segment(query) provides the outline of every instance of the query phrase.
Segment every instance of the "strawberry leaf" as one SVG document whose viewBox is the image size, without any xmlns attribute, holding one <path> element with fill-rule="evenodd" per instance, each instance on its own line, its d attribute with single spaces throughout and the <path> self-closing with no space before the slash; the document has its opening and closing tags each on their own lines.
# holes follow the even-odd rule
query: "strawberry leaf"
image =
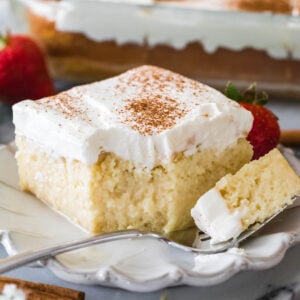
<svg viewBox="0 0 300 300">
<path fill-rule="evenodd" d="M 228 82 L 225 89 L 224 94 L 229 98 L 240 103 L 242 102 L 244 103 L 248 103 L 265 106 L 264 105 L 268 102 L 268 94 L 265 92 L 258 92 L 257 89 L 256 83 L 252 83 L 245 91 L 241 92 L 230 82 Z"/>
<path fill-rule="evenodd" d="M 226 85 L 224 92 L 225 95 L 229 98 L 235 101 L 239 102 L 242 96 L 239 90 L 229 81 Z"/>
<path fill-rule="evenodd" d="M 5 47 L 7 43 L 6 38 L 4 36 L 0 35 L 0 49 L 1 51 L 4 47 L 5 49 Z"/>
<path fill-rule="evenodd" d="M 264 106 L 263 105 L 267 104 L 268 100 L 268 94 L 265 92 L 258 93 L 256 83 L 253 83 L 243 92 L 241 101 L 243 102 L 255 104 Z"/>
<path fill-rule="evenodd" d="M 1 34 L 0 32 L 0 51 L 5 48 L 8 44 L 9 42 L 10 34 L 8 31 L 6 36 Z"/>
</svg>

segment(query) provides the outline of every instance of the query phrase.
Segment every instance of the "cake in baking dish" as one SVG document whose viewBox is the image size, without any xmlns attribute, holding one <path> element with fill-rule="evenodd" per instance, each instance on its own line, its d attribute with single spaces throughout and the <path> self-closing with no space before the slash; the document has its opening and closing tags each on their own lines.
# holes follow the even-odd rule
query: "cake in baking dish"
<svg viewBox="0 0 300 300">
<path fill-rule="evenodd" d="M 188 228 L 194 224 L 190 214 L 191 209 L 201 195 L 214 185 L 216 181 L 229 172 L 234 172 L 251 159 L 253 149 L 245 139 L 252 126 L 252 114 L 214 89 L 167 70 L 151 66 L 141 66 L 116 77 L 87 85 L 79 86 L 54 96 L 35 101 L 27 100 L 14 105 L 13 110 L 16 130 L 17 158 L 21 186 L 23 190 L 32 192 L 39 198 L 89 231 L 97 233 L 131 228 L 167 233 Z"/>
<path fill-rule="evenodd" d="M 23 0 L 28 3 L 28 17 L 30 32 L 40 44 L 47 55 L 52 72 L 55 77 L 80 82 L 98 80 L 119 74 L 131 68 L 146 64 L 157 65 L 222 89 L 228 80 L 234 81 L 240 87 L 246 87 L 253 81 L 258 82 L 260 87 L 270 93 L 280 93 L 293 96 L 300 94 L 300 65 L 299 12 L 297 2 L 293 0 L 213 0 L 183 0 L 175 1 L 127 0 L 115 2 L 111 1 L 33 0 L 29 1 Z"/>
<path fill-rule="evenodd" d="M 300 194 L 300 178 L 277 149 L 273 150 L 258 160 L 253 161 L 245 165 L 235 175 L 229 174 L 218 181 L 214 187 L 200 197 L 191 213 L 198 228 L 212 237 L 212 242 L 222 242 L 236 237 L 243 231 L 253 224 L 261 222 L 283 209 L 287 205 L 291 204 L 293 197 Z"/>
</svg>

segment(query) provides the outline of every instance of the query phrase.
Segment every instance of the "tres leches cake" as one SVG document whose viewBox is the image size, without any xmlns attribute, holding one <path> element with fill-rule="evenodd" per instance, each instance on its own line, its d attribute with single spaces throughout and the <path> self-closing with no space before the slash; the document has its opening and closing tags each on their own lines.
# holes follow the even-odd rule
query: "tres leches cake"
<svg viewBox="0 0 300 300">
<path fill-rule="evenodd" d="M 167 233 L 188 228 L 194 225 L 190 212 L 199 197 L 212 187 L 221 177 L 230 172 L 235 172 L 252 158 L 252 148 L 246 139 L 253 120 L 251 113 L 212 88 L 169 71 L 151 66 L 142 66 L 110 79 L 86 85 L 75 87 L 58 95 L 34 101 L 27 100 L 14 105 L 13 110 L 16 130 L 17 158 L 21 186 L 23 190 L 32 192 L 39 198 L 89 231 L 96 233 L 133 228 L 143 230 Z"/>
<path fill-rule="evenodd" d="M 197 226 L 204 232 L 212 237 L 212 243 L 225 241 L 236 237 L 243 231 L 253 224 L 262 222 L 291 203 L 293 197 L 300 194 L 300 178 L 294 171 L 282 155 L 277 148 L 273 150 L 258 160 L 253 161 L 245 165 L 234 175 L 228 174 L 216 183 L 216 185 L 201 197 L 191 212 Z"/>
</svg>

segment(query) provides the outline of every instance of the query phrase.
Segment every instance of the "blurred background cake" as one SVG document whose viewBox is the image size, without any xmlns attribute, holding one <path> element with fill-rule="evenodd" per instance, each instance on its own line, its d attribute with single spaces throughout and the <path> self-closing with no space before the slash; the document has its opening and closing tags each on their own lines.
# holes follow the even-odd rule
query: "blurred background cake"
<svg viewBox="0 0 300 300">
<path fill-rule="evenodd" d="M 23 0 L 27 5 L 30 31 L 44 49 L 49 59 L 52 74 L 56 77 L 78 82 L 84 82 L 101 79 L 118 74 L 130 68 L 145 64 L 161 66 L 217 87 L 223 87 L 228 80 L 235 81 L 241 88 L 253 81 L 259 82 L 261 88 L 273 94 L 283 93 L 284 95 L 295 96 L 299 95 L 300 71 L 300 19 L 298 15 L 298 5 L 296 1 L 273 1 L 267 0 L 257 1 L 243 0 L 205 1 L 201 0 L 171 1 L 81 1 Z"/>
</svg>

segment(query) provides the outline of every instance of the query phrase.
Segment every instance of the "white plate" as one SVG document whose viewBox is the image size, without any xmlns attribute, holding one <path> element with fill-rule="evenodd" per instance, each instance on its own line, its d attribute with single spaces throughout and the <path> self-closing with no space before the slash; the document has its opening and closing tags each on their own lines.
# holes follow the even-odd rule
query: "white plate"
<svg viewBox="0 0 300 300">
<path fill-rule="evenodd" d="M 281 215 L 261 232 L 259 236 L 252 239 L 243 244 L 243 248 L 233 249 L 225 253 L 210 255 L 197 255 L 172 248 L 163 242 L 151 240 L 130 240 L 113 242 L 79 250 L 50 259 L 43 263 L 59 277 L 76 283 L 95 284 L 117 287 L 133 291 L 140 291 L 144 292 L 157 290 L 165 287 L 185 284 L 199 286 L 212 285 L 224 281 L 240 271 L 248 269 L 257 270 L 269 268 L 277 264 L 283 257 L 288 248 L 300 241 L 300 200 L 296 204 Z M 35 249 L 56 243 L 73 240 L 88 235 L 60 215 L 56 213 L 34 197 L 20 191 L 17 184 L 18 180 L 16 164 L 14 157 L 14 146 L 0 146 L 0 225 L 1 241 L 9 255 L 31 249 Z M 283 148 L 284 154 L 300 175 L 300 163 L 289 149 Z"/>
</svg>

